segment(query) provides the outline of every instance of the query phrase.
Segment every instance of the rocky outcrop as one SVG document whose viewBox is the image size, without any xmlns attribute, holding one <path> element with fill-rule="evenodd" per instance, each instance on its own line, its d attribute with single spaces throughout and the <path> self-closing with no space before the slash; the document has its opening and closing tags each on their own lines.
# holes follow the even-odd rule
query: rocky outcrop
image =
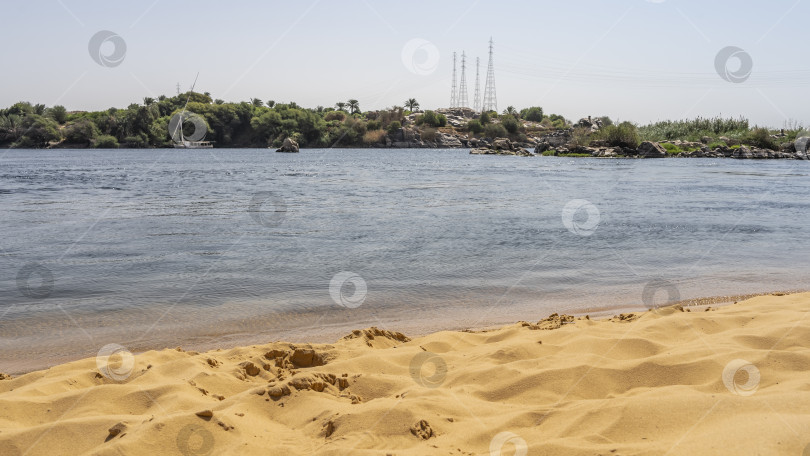
<svg viewBox="0 0 810 456">
<path fill-rule="evenodd" d="M 386 147 L 399 148 L 423 148 L 428 146 L 421 140 L 420 132 L 413 128 L 402 128 L 402 129 L 388 134 L 385 139 Z"/>
<path fill-rule="evenodd" d="M 471 149 L 470 154 L 491 155 L 506 155 L 529 156 L 534 156 L 534 154 L 505 138 L 497 138 L 490 144 L 483 142 L 479 142 L 480 147 Z"/>
<path fill-rule="evenodd" d="M 572 130 L 559 130 L 543 136 L 539 139 L 535 148 L 535 153 L 540 154 L 548 150 L 555 149 L 569 145 L 573 141 Z"/>
<path fill-rule="evenodd" d="M 276 152 L 282 152 L 295 153 L 299 152 L 299 147 L 298 143 L 294 140 L 288 137 L 283 142 L 281 147 L 276 150 Z"/>
<path fill-rule="evenodd" d="M 660 144 L 648 141 L 644 141 L 637 149 L 637 153 L 640 158 L 662 158 L 667 157 L 667 152 Z"/>
<path fill-rule="evenodd" d="M 583 118 L 578 121 L 575 125 L 575 127 L 586 128 L 590 129 L 592 133 L 597 131 L 603 127 L 603 121 L 599 118 L 594 118 L 591 116 L 586 117 L 588 118 Z"/>
<path fill-rule="evenodd" d="M 463 146 L 462 142 L 458 137 L 446 134 L 439 133 L 436 138 L 436 146 L 440 148 L 460 148 Z"/>
</svg>

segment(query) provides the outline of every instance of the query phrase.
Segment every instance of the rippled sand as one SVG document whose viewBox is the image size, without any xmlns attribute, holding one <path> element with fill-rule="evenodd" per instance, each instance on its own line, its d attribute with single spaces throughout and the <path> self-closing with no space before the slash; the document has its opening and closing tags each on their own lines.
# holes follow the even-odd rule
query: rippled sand
<svg viewBox="0 0 810 456">
<path fill-rule="evenodd" d="M 358 330 L 332 344 L 275 343 L 200 353 L 180 350 L 149 351 L 132 356 L 111 346 L 103 355 L 0 381 L 0 455 L 113 454 L 141 455 L 164 454 L 416 455 L 497 454 L 651 455 L 672 454 L 801 454 L 810 442 L 810 390 L 806 375 L 810 359 L 810 326 L 804 316 L 810 308 L 810 293 L 758 297 L 717 309 L 677 307 L 598 320 L 582 317 L 554 316 L 486 331 L 439 332 L 411 340 L 400 333 L 374 329 Z"/>
</svg>

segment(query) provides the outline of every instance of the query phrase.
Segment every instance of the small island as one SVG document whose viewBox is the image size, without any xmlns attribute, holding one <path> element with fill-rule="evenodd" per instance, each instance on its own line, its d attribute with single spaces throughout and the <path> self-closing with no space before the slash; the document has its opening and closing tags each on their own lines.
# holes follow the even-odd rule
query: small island
<svg viewBox="0 0 810 456">
<path fill-rule="evenodd" d="M 382 110 L 362 111 L 357 99 L 334 103 L 334 107 L 303 108 L 294 102 L 280 103 L 254 98 L 248 101 L 230 102 L 212 98 L 211 94 L 190 91 L 173 97 L 144 98 L 142 103 L 99 111 L 68 111 L 65 107 L 19 102 L 0 111 L 0 148 L 161 148 L 174 146 L 170 124 L 175 116 L 183 117 L 182 130 L 186 137 L 203 137 L 217 148 L 272 148 L 284 152 L 297 152 L 299 148 L 468 148 L 473 155 L 496 155 L 619 158 L 666 158 L 808 159 L 806 131 L 797 125 L 776 130 L 752 125 L 744 118 L 701 118 L 657 122 L 640 126 L 627 121 L 616 124 L 607 116 L 589 116 L 573 122 L 557 114 L 545 114 L 542 107 L 531 107 L 519 110 L 509 105 L 502 113 L 491 111 L 477 112 L 468 108 L 421 110 L 418 101 L 412 98 L 397 106 Z"/>
</svg>

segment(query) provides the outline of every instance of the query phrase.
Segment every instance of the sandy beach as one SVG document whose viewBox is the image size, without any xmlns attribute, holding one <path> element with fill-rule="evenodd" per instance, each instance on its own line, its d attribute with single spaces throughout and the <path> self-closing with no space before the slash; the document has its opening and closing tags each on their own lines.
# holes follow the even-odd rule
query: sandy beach
<svg viewBox="0 0 810 456">
<path fill-rule="evenodd" d="M 804 317 L 810 306 L 810 293 L 762 296 L 715 309 L 674 307 L 601 319 L 552 315 L 487 331 L 444 331 L 413 339 L 401 333 L 374 328 L 357 330 L 332 344 L 273 343 L 200 353 L 176 349 L 130 354 L 111 345 L 98 356 L 0 381 L 0 455 L 109 454 L 146 455 L 158 454 L 421 455 L 590 455 L 803 454 L 810 441 L 810 393 L 805 372 L 810 361 L 810 331 Z"/>
</svg>

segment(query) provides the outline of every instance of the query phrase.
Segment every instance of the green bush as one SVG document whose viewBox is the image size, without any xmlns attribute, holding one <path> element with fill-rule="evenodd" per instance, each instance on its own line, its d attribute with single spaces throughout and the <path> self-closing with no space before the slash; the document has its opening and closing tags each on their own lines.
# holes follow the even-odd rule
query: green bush
<svg viewBox="0 0 810 456">
<path fill-rule="evenodd" d="M 641 138 L 646 141 L 658 141 L 678 139 L 692 141 L 698 141 L 704 136 L 714 137 L 719 136 L 729 136 L 742 135 L 748 132 L 749 126 L 748 120 L 743 118 L 703 118 L 699 117 L 694 119 L 674 121 L 661 121 L 643 126 L 638 129 Z"/>
<path fill-rule="evenodd" d="M 530 107 L 520 111 L 520 115 L 524 120 L 537 122 L 541 122 L 544 118 L 543 111 L 543 107 Z"/>
<path fill-rule="evenodd" d="M 486 137 L 491 138 L 503 138 L 508 136 L 508 132 L 504 126 L 500 124 L 487 123 L 484 129 L 484 133 Z"/>
<path fill-rule="evenodd" d="M 388 126 L 388 132 L 391 133 L 395 133 L 399 131 L 402 127 L 400 122 L 398 121 L 392 121 Z"/>
<path fill-rule="evenodd" d="M 670 143 L 662 143 L 661 146 L 666 150 L 668 154 L 675 155 L 682 152 L 684 151 L 678 146 L 674 144 Z"/>
<path fill-rule="evenodd" d="M 49 109 L 48 112 L 49 116 L 59 124 L 64 124 L 67 119 L 67 112 L 65 107 L 60 105 L 56 105 Z"/>
<path fill-rule="evenodd" d="M 447 120 L 446 116 L 442 114 L 438 114 L 433 111 L 429 110 L 417 118 L 416 121 L 417 125 L 422 125 L 424 124 L 434 128 L 446 126 Z"/>
<path fill-rule="evenodd" d="M 755 147 L 774 150 L 778 150 L 778 146 L 770 135 L 770 131 L 766 128 L 756 127 L 743 136 L 743 142 Z"/>
<path fill-rule="evenodd" d="M 566 128 L 569 123 L 563 116 L 556 114 L 551 114 L 547 116 L 547 119 L 551 121 L 551 125 L 555 128 L 559 129 Z"/>
<path fill-rule="evenodd" d="M 98 148 L 103 148 L 107 149 L 112 148 L 118 148 L 119 146 L 117 139 L 113 136 L 109 135 L 101 135 L 96 138 L 95 147 Z"/>
<path fill-rule="evenodd" d="M 380 130 L 382 127 L 380 122 L 375 120 L 371 120 L 366 123 L 366 127 L 368 131 Z"/>
<path fill-rule="evenodd" d="M 483 131 L 483 127 L 480 121 L 473 119 L 475 120 L 470 120 L 467 124 L 467 130 L 475 134 L 481 133 Z"/>
<path fill-rule="evenodd" d="M 501 119 L 501 123 L 506 130 L 510 133 L 516 133 L 520 127 L 520 123 L 513 116 L 509 115 L 505 116 Z"/>
<path fill-rule="evenodd" d="M 63 131 L 65 139 L 68 143 L 90 145 L 100 133 L 98 129 L 94 123 L 87 119 L 81 119 L 81 120 L 68 124 Z"/>
<path fill-rule="evenodd" d="M 48 145 L 48 143 L 60 141 L 61 135 L 58 125 L 53 119 L 35 114 L 29 114 L 23 121 L 23 127 L 27 127 L 22 136 L 23 144 L 27 147 L 43 147 Z"/>
<path fill-rule="evenodd" d="M 635 148 L 640 144 L 640 140 L 637 128 L 636 126 L 629 122 L 623 122 L 618 125 L 612 125 L 601 129 L 593 136 L 597 139 L 604 140 L 609 146 Z"/>
<path fill-rule="evenodd" d="M 346 116 L 345 112 L 341 111 L 337 110 L 339 111 L 333 111 L 327 112 L 327 113 L 324 118 L 324 120 L 329 121 L 336 120 L 341 121 L 345 120 Z"/>
<path fill-rule="evenodd" d="M 482 125 L 485 125 L 491 122 L 490 117 L 488 113 L 486 112 L 482 112 L 480 116 L 479 120 Z"/>
</svg>

